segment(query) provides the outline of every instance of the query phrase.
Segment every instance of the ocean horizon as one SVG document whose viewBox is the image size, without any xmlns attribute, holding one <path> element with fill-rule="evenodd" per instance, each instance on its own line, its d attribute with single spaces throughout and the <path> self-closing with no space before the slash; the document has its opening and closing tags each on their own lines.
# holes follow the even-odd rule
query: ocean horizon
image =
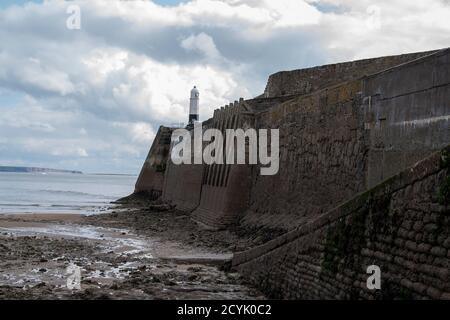
<svg viewBox="0 0 450 320">
<path fill-rule="evenodd" d="M 86 215 L 100 213 L 106 211 L 111 202 L 133 193 L 137 175 L 97 174 L 45 173 L 22 173 L 0 172 L 0 213 L 16 214 L 33 213 L 59 213 L 82 214 Z"/>
</svg>

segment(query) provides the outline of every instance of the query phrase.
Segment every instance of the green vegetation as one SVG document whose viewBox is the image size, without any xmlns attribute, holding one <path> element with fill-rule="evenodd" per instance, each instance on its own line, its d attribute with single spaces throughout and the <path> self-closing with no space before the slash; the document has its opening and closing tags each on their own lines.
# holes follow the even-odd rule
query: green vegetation
<svg viewBox="0 0 450 320">
<path fill-rule="evenodd" d="M 353 269 L 358 269 L 361 249 L 366 245 L 365 235 L 366 227 L 366 211 L 360 211 L 351 215 L 347 224 L 344 217 L 328 230 L 325 247 L 325 255 L 322 266 L 324 270 L 334 274 L 346 267 Z"/>
</svg>

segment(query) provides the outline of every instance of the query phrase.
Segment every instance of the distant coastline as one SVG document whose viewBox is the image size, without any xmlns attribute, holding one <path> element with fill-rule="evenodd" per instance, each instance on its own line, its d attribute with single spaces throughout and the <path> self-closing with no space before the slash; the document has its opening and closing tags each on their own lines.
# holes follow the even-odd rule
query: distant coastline
<svg viewBox="0 0 450 320">
<path fill-rule="evenodd" d="M 127 174 L 110 173 L 91 173 L 91 175 L 106 176 L 132 176 L 134 177 L 139 175 L 137 174 L 131 174 L 125 173 Z"/>
<path fill-rule="evenodd" d="M 0 166 L 0 172 L 29 173 L 65 173 L 78 174 L 82 174 L 84 173 L 80 171 L 68 170 L 64 170 L 47 168 L 31 167 L 27 167 L 7 166 Z"/>
</svg>

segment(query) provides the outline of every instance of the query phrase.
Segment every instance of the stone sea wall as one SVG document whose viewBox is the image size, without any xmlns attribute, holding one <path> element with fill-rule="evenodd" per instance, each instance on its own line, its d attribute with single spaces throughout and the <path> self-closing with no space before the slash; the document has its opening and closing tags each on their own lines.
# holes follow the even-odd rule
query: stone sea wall
<svg viewBox="0 0 450 320">
<path fill-rule="evenodd" d="M 171 128 L 160 128 L 136 184 L 136 192 L 145 191 L 191 213 L 191 218 L 211 228 L 226 228 L 233 224 L 240 225 L 237 229 L 258 246 L 246 252 L 235 253 L 232 266 L 271 297 L 287 299 L 367 299 L 418 298 L 449 299 L 450 247 L 449 230 L 450 178 L 449 174 L 450 112 L 450 49 L 370 59 L 274 74 L 269 79 L 264 95 L 250 100 L 240 100 L 216 110 L 213 117 L 203 123 L 203 129 L 215 128 L 221 131 L 239 128 L 280 129 L 280 154 L 279 172 L 272 176 L 261 176 L 259 165 L 174 165 L 169 158 Z M 382 274 L 382 290 L 368 290 L 366 268 L 371 265 L 380 266 Z"/>
<path fill-rule="evenodd" d="M 443 50 L 425 58 L 408 63 L 364 78 L 363 83 L 363 103 L 361 107 L 367 136 L 368 160 L 366 186 L 370 187 L 387 178 L 422 159 L 432 152 L 441 149 L 450 142 L 450 54 L 449 50 Z"/>
<path fill-rule="evenodd" d="M 147 157 L 142 168 L 135 185 L 135 193 L 146 192 L 150 194 L 153 198 L 157 198 L 162 195 L 164 182 L 164 177 L 169 156 L 171 136 L 173 129 L 167 127 L 161 126 L 158 131 L 155 137 Z"/>
<path fill-rule="evenodd" d="M 192 218 L 196 221 L 215 229 L 221 229 L 237 222 L 247 207 L 250 190 L 251 174 L 251 167 L 247 165 L 233 165 L 232 164 L 219 164 L 205 165 L 203 173 L 202 186 L 200 204 L 192 214 Z M 213 128 L 220 130 L 224 137 L 224 144 L 226 140 L 225 130 L 247 127 L 253 127 L 254 123 L 254 119 L 253 114 L 242 98 L 240 101 L 236 101 L 215 111 L 213 119 L 204 129 Z"/>
<path fill-rule="evenodd" d="M 278 72 L 270 76 L 263 96 L 267 98 L 303 94 L 308 94 L 343 82 L 355 80 L 401 64 L 434 53 L 435 51 L 424 52 L 392 56 L 361 60 L 327 65 L 290 71 L 284 71 Z"/>
<path fill-rule="evenodd" d="M 249 208 L 241 221 L 242 225 L 264 241 L 307 222 L 310 218 L 332 209 L 344 201 L 388 178 L 447 145 L 450 141 L 450 51 L 447 49 L 366 77 L 293 98 L 256 114 L 257 128 L 272 128 L 280 130 L 280 172 L 274 176 L 258 176 L 259 169 L 253 171 Z M 389 56 L 386 61 L 392 61 Z"/>
<path fill-rule="evenodd" d="M 312 219 L 308 223 L 265 244 L 245 252 L 234 254 L 233 267 L 272 298 L 291 299 L 389 299 L 397 298 L 413 299 L 450 299 L 450 206 L 450 147 L 435 154 L 356 197 L 333 210 Z M 381 290 L 368 290 L 366 283 L 369 276 L 366 272 L 369 265 L 378 265 L 381 270 Z"/>
<path fill-rule="evenodd" d="M 273 229 L 287 230 L 305 222 L 311 217 L 327 211 L 364 189 L 365 151 L 364 137 L 359 116 L 361 81 L 352 81 L 308 95 L 301 96 L 257 115 L 256 119 L 257 127 L 279 129 L 280 135 L 280 162 L 278 174 L 271 176 L 259 176 L 259 170 L 254 170 L 249 208 L 242 222 L 251 229 L 261 227 Z"/>
<path fill-rule="evenodd" d="M 136 191 L 150 192 L 175 205 L 181 210 L 192 211 L 194 219 L 212 227 L 223 227 L 238 222 L 263 242 L 307 222 L 313 217 L 328 211 L 357 194 L 373 186 L 448 144 L 450 137 L 450 50 L 445 50 L 363 60 L 289 72 L 291 81 L 274 75 L 269 79 L 268 89 L 276 84 L 288 90 L 290 94 L 266 98 L 260 97 L 249 100 L 242 99 L 216 110 L 213 117 L 203 123 L 203 128 L 215 128 L 221 130 L 237 128 L 278 129 L 280 134 L 280 170 L 275 176 L 261 176 L 259 166 L 231 165 L 175 165 L 169 160 L 170 138 L 173 129 L 161 127 L 156 137 L 136 184 Z M 313 93 L 291 90 L 290 85 L 298 89 L 297 78 L 312 81 Z M 368 76 L 359 77 L 370 72 L 379 72 Z"/>
<path fill-rule="evenodd" d="M 167 161 L 166 169 L 164 177 L 164 184 L 162 198 L 164 201 L 176 206 L 180 210 L 190 212 L 199 206 L 201 196 L 204 165 L 200 164 L 194 164 L 193 156 L 192 154 L 191 162 L 192 164 L 188 165 L 175 165 L 169 158 Z M 191 137 L 191 145 L 193 145 L 193 137 Z"/>
</svg>

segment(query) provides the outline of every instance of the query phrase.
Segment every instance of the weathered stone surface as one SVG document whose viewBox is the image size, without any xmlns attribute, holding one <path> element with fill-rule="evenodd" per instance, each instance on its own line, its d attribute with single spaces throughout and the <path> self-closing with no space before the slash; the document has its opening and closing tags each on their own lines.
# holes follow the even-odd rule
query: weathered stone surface
<svg viewBox="0 0 450 320">
<path fill-rule="evenodd" d="M 286 95 L 301 94 L 306 94 L 340 83 L 357 79 L 363 76 L 381 71 L 392 67 L 396 65 L 422 57 L 434 52 L 423 52 L 417 53 L 363 60 L 328 65 L 305 69 L 289 71 L 284 71 L 276 73 L 270 76 L 265 91 L 265 97 L 274 97 Z"/>
<path fill-rule="evenodd" d="M 147 192 L 151 194 L 154 194 L 155 198 L 160 197 L 163 191 L 164 174 L 166 169 L 166 164 L 168 159 L 172 129 L 167 127 L 161 126 L 158 131 L 153 142 L 152 146 L 146 159 L 136 183 L 135 188 L 135 193 L 143 192 Z"/>
<path fill-rule="evenodd" d="M 431 249 L 431 254 L 438 256 L 446 256 L 447 250 L 445 248 L 436 246 Z"/>
<path fill-rule="evenodd" d="M 280 173 L 275 176 L 264 177 L 253 175 L 249 208 L 242 222 L 250 230 L 268 230 L 262 235 L 270 237 L 299 226 L 313 217 L 332 209 L 355 194 L 377 184 L 447 145 L 450 140 L 448 121 L 450 106 L 445 100 L 450 101 L 450 78 L 446 82 L 434 83 L 429 78 L 443 66 L 438 61 L 449 61 L 450 54 L 448 50 L 367 77 L 295 97 L 256 116 L 256 122 L 259 128 L 280 128 Z M 436 186 L 432 181 L 423 186 L 419 185 L 403 190 L 408 194 L 416 194 L 416 198 L 398 208 L 399 212 L 407 212 L 403 220 L 399 220 L 403 228 L 400 232 L 403 239 L 418 242 L 435 242 L 436 210 L 443 210 L 417 195 L 418 188 L 427 190 Z M 279 81 L 274 77 L 273 84 L 267 86 L 273 88 L 290 81 L 285 79 Z M 425 213 L 422 217 L 415 214 L 418 210 Z"/>
<path fill-rule="evenodd" d="M 448 299 L 446 292 L 450 292 L 448 249 L 443 245 L 450 233 L 450 219 L 444 210 L 436 210 L 442 213 L 435 217 L 439 235 L 433 243 L 416 243 L 411 240 L 404 240 L 403 236 L 409 236 L 403 225 L 391 219 L 393 213 L 419 196 L 423 197 L 423 204 L 427 202 L 435 207 L 446 207 L 431 196 L 436 191 L 427 187 L 431 182 L 441 186 L 446 180 L 448 169 L 433 165 L 440 162 L 440 151 L 419 163 L 414 167 L 398 174 L 388 181 L 325 214 L 333 219 L 314 219 L 294 232 L 295 237 L 284 235 L 250 251 L 235 254 L 233 261 L 234 267 L 273 298 L 296 299 L 352 299 L 356 298 L 369 299 L 424 299 Z M 374 264 L 381 268 L 382 287 L 380 291 L 366 289 L 366 267 Z M 418 210 L 409 215 L 410 219 L 419 221 L 425 212 Z M 289 249 L 300 245 L 308 255 L 299 255 L 297 251 Z M 304 270 L 317 270 L 313 276 L 306 276 Z M 425 173 L 421 170 L 425 167 L 438 169 Z M 290 283 L 287 290 L 279 290 L 288 282 Z M 316 247 L 315 242 L 324 243 L 321 247 Z M 310 260 L 310 256 L 318 256 L 320 259 Z M 390 236 L 391 242 L 381 241 Z M 400 192 L 408 189 L 412 192 Z M 423 205 L 423 210 L 430 207 Z M 396 186 L 395 193 L 392 186 Z"/>
</svg>

